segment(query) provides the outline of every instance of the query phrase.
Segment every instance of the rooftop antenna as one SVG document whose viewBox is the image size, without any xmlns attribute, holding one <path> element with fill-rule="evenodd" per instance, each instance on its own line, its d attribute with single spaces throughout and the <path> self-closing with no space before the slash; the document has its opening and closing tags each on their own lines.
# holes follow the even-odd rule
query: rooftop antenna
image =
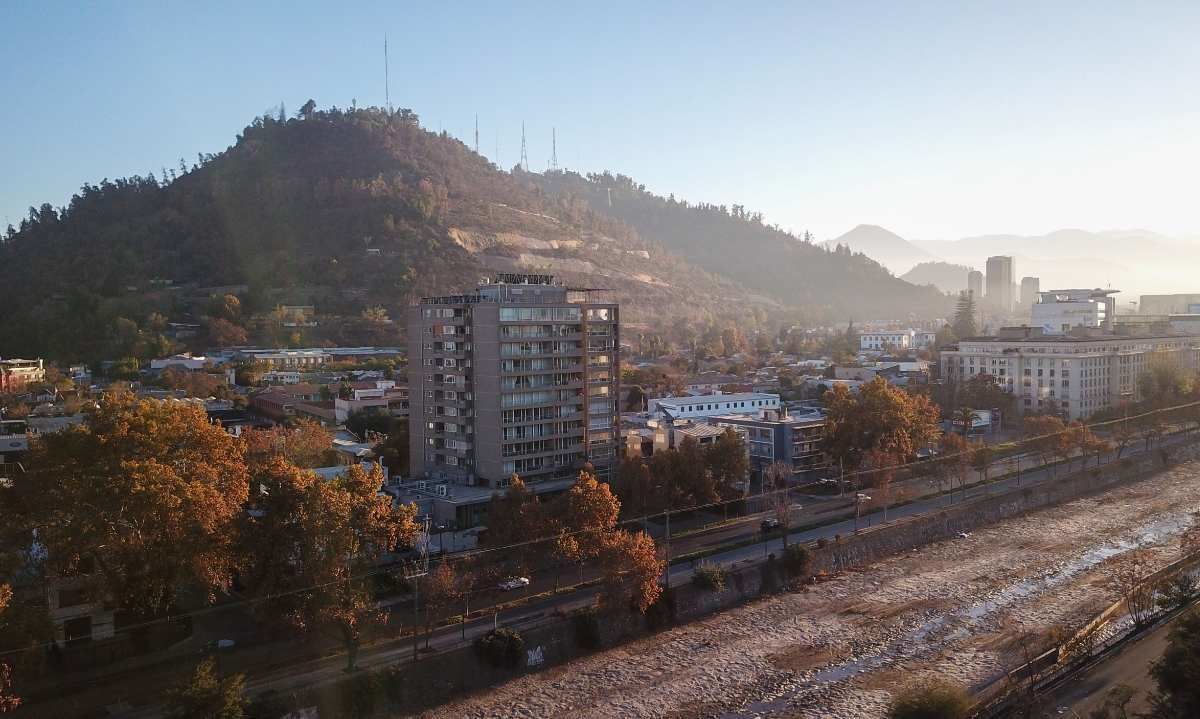
<svg viewBox="0 0 1200 719">
<path fill-rule="evenodd" d="M 475 119 L 474 142 L 474 149 L 476 154 L 479 154 L 479 138 L 478 119 L 478 115 L 476 112 Z"/>
<path fill-rule="evenodd" d="M 392 109 L 390 101 L 390 84 L 389 73 L 388 50 L 387 36 L 385 32 L 384 46 L 385 66 L 385 104 L 390 115 L 392 113 Z"/>
<path fill-rule="evenodd" d="M 528 171 L 528 161 L 526 145 L 525 128 L 524 122 L 522 122 L 522 134 L 521 141 L 520 160 L 519 164 L 524 171 Z"/>
<path fill-rule="evenodd" d="M 550 170 L 558 170 L 558 164 L 556 148 L 556 129 L 552 127 L 552 154 L 550 162 Z"/>
</svg>

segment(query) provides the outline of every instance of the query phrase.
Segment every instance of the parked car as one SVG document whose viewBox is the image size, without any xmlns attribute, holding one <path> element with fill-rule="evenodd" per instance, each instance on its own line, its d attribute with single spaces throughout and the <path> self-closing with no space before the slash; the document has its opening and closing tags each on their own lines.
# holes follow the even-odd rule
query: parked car
<svg viewBox="0 0 1200 719">
<path fill-rule="evenodd" d="M 530 585 L 530 579 L 525 577 L 512 577 L 500 582 L 498 588 L 504 591 L 510 591 L 526 587 Z"/>
</svg>

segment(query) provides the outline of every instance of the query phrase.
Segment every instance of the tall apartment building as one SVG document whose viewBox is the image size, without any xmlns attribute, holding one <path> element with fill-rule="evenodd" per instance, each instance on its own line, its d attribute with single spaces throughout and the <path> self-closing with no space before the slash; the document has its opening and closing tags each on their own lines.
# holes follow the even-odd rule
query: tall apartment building
<svg viewBox="0 0 1200 719">
<path fill-rule="evenodd" d="M 967 275 L 967 289 L 974 297 L 977 303 L 981 301 L 984 295 L 984 277 L 983 273 L 977 270 L 970 270 Z"/>
<path fill-rule="evenodd" d="M 1030 307 L 1037 301 L 1040 290 L 1040 278 L 1036 277 L 1024 277 L 1021 281 L 1020 286 L 1019 303 L 1024 307 Z"/>
<path fill-rule="evenodd" d="M 942 377 L 949 381 L 964 382 L 979 374 L 989 375 L 1002 388 L 1017 397 L 1017 413 L 1031 413 L 1043 410 L 1053 400 L 1069 419 L 1084 419 L 1100 410 L 1117 406 L 1124 401 L 1141 401 L 1138 378 L 1156 361 L 1177 363 L 1189 375 L 1195 373 L 1198 357 L 1197 338 L 1175 335 L 1127 336 L 1095 332 L 1078 335 L 1048 335 L 1036 327 L 1002 328 L 997 336 L 961 340 L 956 347 L 941 351 Z"/>
<path fill-rule="evenodd" d="M 987 304 L 996 310 L 1003 312 L 1011 312 L 1013 308 L 1013 294 L 1015 270 L 1013 257 L 1008 256 L 994 256 L 988 258 L 986 262 L 986 292 Z"/>
<path fill-rule="evenodd" d="M 464 295 L 423 298 L 408 314 L 411 467 L 414 478 L 451 485 L 438 492 L 448 498 L 454 485 L 496 489 L 505 487 L 514 472 L 533 488 L 555 480 L 569 481 L 589 461 L 603 478 L 609 475 L 617 460 L 616 446 L 619 434 L 619 308 L 615 302 L 598 301 L 598 291 L 569 288 L 554 283 L 552 276 L 503 274 Z M 460 527 L 478 520 L 477 515 L 458 511 Z"/>
</svg>

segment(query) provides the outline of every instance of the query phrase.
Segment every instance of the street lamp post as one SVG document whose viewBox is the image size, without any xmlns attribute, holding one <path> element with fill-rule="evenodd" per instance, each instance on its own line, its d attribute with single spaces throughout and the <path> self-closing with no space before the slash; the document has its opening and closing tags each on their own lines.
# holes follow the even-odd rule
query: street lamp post
<svg viewBox="0 0 1200 719">
<path fill-rule="evenodd" d="M 870 501 L 871 497 L 862 493 L 856 493 L 855 498 L 855 509 L 856 507 L 854 532 L 857 534 L 859 530 L 859 522 L 861 511 L 861 505 L 863 501 Z"/>
</svg>

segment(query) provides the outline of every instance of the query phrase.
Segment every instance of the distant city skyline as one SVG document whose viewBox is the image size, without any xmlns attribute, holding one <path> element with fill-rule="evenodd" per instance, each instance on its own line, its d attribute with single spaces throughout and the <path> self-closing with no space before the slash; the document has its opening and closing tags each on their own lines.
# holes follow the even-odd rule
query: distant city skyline
<svg viewBox="0 0 1200 719">
<path fill-rule="evenodd" d="M 280 8 L 228 4 L 222 9 L 135 3 L 89 5 L 14 3 L 1 6 L 0 91 L 8 106 L 0 146 L 0 222 L 18 223 L 32 204 L 64 205 L 83 183 L 153 172 L 226 148 L 252 118 L 283 102 L 291 114 L 311 96 L 320 106 L 384 105 L 383 37 L 389 35 L 391 104 L 415 110 L 427 129 L 448 131 L 471 146 L 478 114 L 481 152 L 508 169 L 517 163 L 523 121 L 532 170 L 547 169 L 554 130 L 560 167 L 628 174 L 655 192 L 697 202 L 741 205 L 794 232 L 829 240 L 861 223 L 880 225 L 912 240 L 946 240 L 991 233 L 1040 234 L 1062 228 L 1147 229 L 1172 235 L 1200 235 L 1192 208 L 1190 168 L 1200 161 L 1200 140 L 1194 136 L 1200 101 L 1189 86 L 1200 65 L 1200 50 L 1189 36 L 1200 18 L 1197 4 L 1158 4 L 1153 10 L 1113 3 L 900 6 L 869 2 L 848 7 L 696 8 L 693 4 L 577 6 L 529 3 L 515 7 L 439 7 L 413 12 L 380 2 L 334 12 L 315 2 Z"/>
</svg>

